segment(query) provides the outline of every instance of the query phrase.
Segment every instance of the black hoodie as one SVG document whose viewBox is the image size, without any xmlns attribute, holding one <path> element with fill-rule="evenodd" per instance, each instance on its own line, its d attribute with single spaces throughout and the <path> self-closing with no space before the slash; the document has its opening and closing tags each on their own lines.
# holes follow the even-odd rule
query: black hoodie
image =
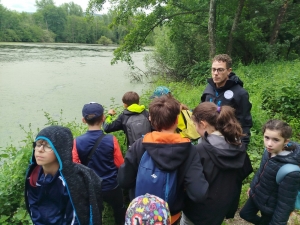
<svg viewBox="0 0 300 225">
<path fill-rule="evenodd" d="M 186 216 L 196 225 L 221 225 L 226 215 L 230 212 L 235 199 L 240 196 L 240 189 L 243 179 L 249 175 L 252 171 L 251 164 L 246 164 L 247 154 L 244 145 L 240 146 L 231 145 L 226 142 L 223 136 L 213 134 L 207 135 L 207 132 L 201 140 L 200 144 L 196 146 L 196 148 L 200 156 L 204 174 L 209 184 L 208 197 L 203 203 L 195 203 L 188 198 L 183 211 Z"/>
<path fill-rule="evenodd" d="M 243 87 L 243 83 L 235 73 L 231 72 L 228 79 L 223 87 L 217 88 L 212 78 L 208 78 L 208 84 L 201 97 L 200 102 L 213 102 L 219 106 L 226 105 L 230 106 L 235 109 L 235 114 L 242 127 L 244 134 L 248 135 L 241 140 L 248 145 L 250 141 L 250 134 L 251 136 L 250 130 L 252 126 L 252 120 L 251 111 L 252 105 L 249 101 L 249 95 L 247 91 Z"/>
<path fill-rule="evenodd" d="M 178 198 L 175 204 L 169 206 L 170 208 L 171 216 L 181 211 L 183 207 L 184 191 L 185 190 L 187 194 L 193 201 L 198 202 L 205 200 L 206 195 L 208 188 L 208 184 L 204 177 L 199 156 L 188 138 L 183 138 L 178 134 L 163 133 L 154 131 L 145 135 L 144 138 L 138 139 L 128 150 L 125 157 L 125 163 L 119 168 L 118 181 L 121 187 L 128 189 L 131 189 L 132 199 L 134 197 L 134 193 L 137 173 L 140 161 L 142 156 L 146 150 L 152 158 L 156 165 L 159 169 L 169 171 L 178 170 L 177 188 L 183 192 Z"/>
<path fill-rule="evenodd" d="M 50 126 L 41 130 L 38 134 L 35 141 L 42 139 L 48 142 L 55 154 L 59 164 L 59 174 L 65 182 L 71 202 L 75 210 L 76 216 L 80 225 L 102 225 L 102 204 L 101 183 L 101 179 L 94 172 L 94 171 L 80 164 L 76 164 L 72 162 L 73 137 L 71 131 L 67 128 L 59 126 Z M 34 155 L 34 148 L 29 167 L 26 174 L 25 189 L 25 199 L 27 210 L 30 214 L 29 204 L 27 196 L 27 191 L 29 184 L 29 178 L 32 172 L 37 165 Z"/>
</svg>

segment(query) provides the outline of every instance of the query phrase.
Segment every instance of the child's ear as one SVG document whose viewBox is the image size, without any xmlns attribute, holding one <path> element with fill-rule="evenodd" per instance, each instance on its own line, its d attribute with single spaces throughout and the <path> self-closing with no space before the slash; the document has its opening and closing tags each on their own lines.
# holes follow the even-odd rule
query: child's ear
<svg viewBox="0 0 300 225">
<path fill-rule="evenodd" d="M 286 139 L 284 143 L 285 145 L 289 143 L 290 141 L 290 139 Z"/>
<path fill-rule="evenodd" d="M 179 114 L 176 118 L 175 123 L 176 124 L 178 125 Z"/>
<path fill-rule="evenodd" d="M 86 124 L 86 120 L 83 118 L 82 117 L 82 121 L 85 125 Z"/>
</svg>

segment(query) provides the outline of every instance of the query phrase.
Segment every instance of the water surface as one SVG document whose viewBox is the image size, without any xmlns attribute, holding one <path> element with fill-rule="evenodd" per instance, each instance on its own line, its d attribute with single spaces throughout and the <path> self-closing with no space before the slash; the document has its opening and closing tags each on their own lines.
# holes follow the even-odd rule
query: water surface
<svg viewBox="0 0 300 225">
<path fill-rule="evenodd" d="M 47 121 L 44 115 L 44 111 L 49 113 L 54 119 L 59 119 L 61 110 L 63 111 L 63 120 L 68 121 L 75 120 L 81 122 L 81 109 L 84 104 L 93 101 L 98 102 L 109 108 L 113 97 L 116 104 L 122 104 L 121 98 L 126 91 L 135 91 L 141 95 L 143 89 L 148 87 L 144 84 L 131 83 L 128 75 L 130 71 L 128 65 L 124 63 L 119 63 L 115 65 L 110 64 L 113 54 L 114 47 L 105 47 L 97 45 L 69 44 L 35 44 L 13 43 L 0 43 L 0 94 L 1 98 L 0 113 L 0 148 L 11 144 L 18 145 L 21 140 L 25 138 L 25 134 L 19 127 L 20 124 L 27 128 L 30 123 L 35 131 L 37 127 L 42 128 Z M 135 63 L 139 68 L 144 69 L 144 64 L 143 59 L 145 52 L 133 54 L 133 59 Z"/>
</svg>

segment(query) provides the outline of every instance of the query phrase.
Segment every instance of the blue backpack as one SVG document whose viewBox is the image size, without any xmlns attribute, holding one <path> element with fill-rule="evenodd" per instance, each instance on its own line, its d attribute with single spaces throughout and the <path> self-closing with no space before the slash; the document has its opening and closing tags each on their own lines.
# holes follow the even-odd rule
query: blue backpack
<svg viewBox="0 0 300 225">
<path fill-rule="evenodd" d="M 299 171 L 300 173 L 300 167 L 298 165 L 292 164 L 285 164 L 279 169 L 276 176 L 276 180 L 277 184 L 281 184 L 280 183 L 287 174 L 292 172 Z M 300 209 L 300 193 L 298 190 L 298 193 L 296 197 L 295 205 L 295 209 Z"/>
<path fill-rule="evenodd" d="M 150 155 L 145 151 L 141 159 L 138 170 L 137 174 L 136 183 L 135 197 L 148 193 L 157 196 L 166 201 L 169 205 L 174 205 L 174 203 L 177 198 L 177 170 L 171 171 L 163 171 L 156 167 L 156 166 Z"/>
</svg>

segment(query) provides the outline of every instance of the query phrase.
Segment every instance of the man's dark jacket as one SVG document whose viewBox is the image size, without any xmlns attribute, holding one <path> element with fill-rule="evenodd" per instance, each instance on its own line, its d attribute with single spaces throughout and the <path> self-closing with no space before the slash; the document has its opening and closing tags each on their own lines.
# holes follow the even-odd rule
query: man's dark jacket
<svg viewBox="0 0 300 225">
<path fill-rule="evenodd" d="M 208 78 L 208 84 L 201 97 L 200 102 L 213 102 L 219 106 L 226 105 L 230 106 L 235 109 L 235 114 L 243 129 L 243 133 L 248 135 L 241 140 L 246 144 L 249 144 L 250 140 L 250 134 L 251 136 L 250 130 L 252 126 L 252 120 L 251 111 L 252 105 L 249 101 L 249 95 L 247 91 L 243 87 L 243 83 L 235 73 L 231 72 L 228 79 L 223 87 L 217 88 L 212 78 Z"/>
<path fill-rule="evenodd" d="M 300 188 L 300 172 L 292 172 L 287 174 L 281 182 L 280 184 L 276 184 L 276 175 L 279 169 L 285 164 L 289 163 L 293 164 L 300 165 L 300 145 L 293 143 L 296 145 L 296 149 L 287 155 L 279 154 L 273 157 L 265 150 L 262 159 L 260 167 L 250 185 L 250 196 L 260 211 L 264 212 L 266 214 L 273 215 L 272 219 L 269 225 L 286 225 L 291 212 L 294 210 L 294 206 L 296 197 Z"/>
<path fill-rule="evenodd" d="M 59 172 L 67 187 L 70 199 L 75 210 L 77 221 L 82 225 L 102 225 L 102 201 L 101 182 L 101 178 L 96 175 L 94 171 L 83 165 L 74 163 L 72 161 L 73 137 L 70 129 L 59 126 L 49 126 L 40 131 L 37 136 L 36 141 L 42 139 L 48 142 L 55 154 L 59 164 Z M 25 201 L 28 213 L 30 214 L 30 210 L 27 195 L 27 190 L 29 183 L 28 179 L 34 169 L 37 165 L 34 155 L 34 148 L 29 167 L 26 174 L 25 189 Z"/>
</svg>

